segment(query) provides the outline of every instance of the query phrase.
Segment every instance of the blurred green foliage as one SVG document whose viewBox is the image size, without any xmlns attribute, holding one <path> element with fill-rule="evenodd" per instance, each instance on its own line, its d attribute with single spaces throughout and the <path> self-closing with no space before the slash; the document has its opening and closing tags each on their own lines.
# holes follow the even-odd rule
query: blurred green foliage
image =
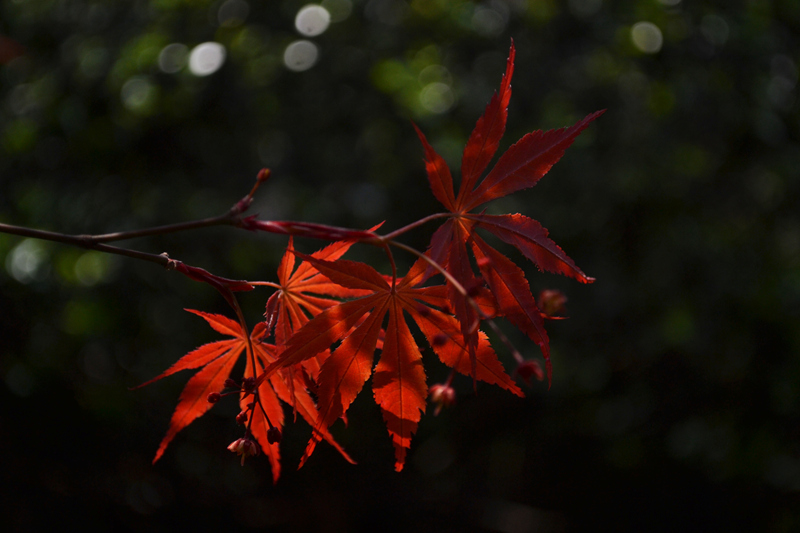
<svg viewBox="0 0 800 533">
<path fill-rule="evenodd" d="M 128 391 L 215 335 L 182 307 L 225 313 L 225 303 L 210 289 L 145 264 L 0 234 L 0 451 L 4 460 L 3 521 L 12 531 L 75 524 L 89 529 L 154 530 L 199 528 L 364 530 L 465 531 L 693 530 L 796 531 L 800 526 L 800 115 L 797 99 L 800 5 L 797 1 L 579 0 L 323 0 L 331 24 L 320 33 L 306 36 L 294 26 L 303 1 L 171 0 L 144 1 L 8 0 L 0 7 L 0 222 L 78 234 L 125 230 L 221 214 L 248 191 L 261 166 L 274 170 L 252 208 L 262 216 L 367 228 L 382 219 L 391 230 L 438 209 L 424 178 L 421 149 L 408 119 L 416 121 L 455 170 L 468 135 L 500 79 L 511 38 L 518 50 L 505 148 L 531 129 L 564 127 L 596 109 L 608 109 L 535 189 L 498 201 L 489 210 L 524 213 L 541 221 L 596 284 L 583 286 L 526 267 L 533 289 L 555 287 L 569 294 L 570 321 L 551 323 L 554 387 L 536 386 L 525 400 L 462 380 L 456 407 L 422 421 L 406 472 L 393 473 L 390 446 L 370 397 L 359 398 L 338 438 L 361 464 L 351 467 L 322 445 L 307 467 L 293 471 L 310 431 L 299 423 L 286 431 L 284 478 L 273 488 L 264 461 L 241 466 L 222 448 L 237 436 L 231 405 L 220 405 L 180 435 L 160 464 L 149 464 L 184 382 L 179 376 L 137 391 Z M 227 277 L 272 280 L 286 239 L 219 228 L 133 241 L 130 247 L 171 256 Z M 241 298 L 252 322 L 258 320 L 267 296 L 260 292 Z M 421 249 L 430 235 L 420 230 L 406 239 Z M 428 355 L 430 384 L 445 374 Z M 352 256 L 382 262 L 371 250 L 355 249 Z M 536 347 L 513 337 L 526 354 L 537 355 Z M 322 244 L 302 241 L 301 250 Z"/>
</svg>

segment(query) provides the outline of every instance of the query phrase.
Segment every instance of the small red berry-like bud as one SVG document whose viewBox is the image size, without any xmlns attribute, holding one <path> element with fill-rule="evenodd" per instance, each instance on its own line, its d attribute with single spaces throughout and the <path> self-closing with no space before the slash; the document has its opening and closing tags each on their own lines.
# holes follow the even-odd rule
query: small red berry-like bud
<svg viewBox="0 0 800 533">
<path fill-rule="evenodd" d="M 430 315 L 430 308 L 424 305 L 420 304 L 416 305 L 416 310 L 419 315 L 423 317 L 426 317 Z"/>
<path fill-rule="evenodd" d="M 264 168 L 258 172 L 257 179 L 259 182 L 263 182 L 267 180 L 270 176 L 272 172 L 268 169 Z"/>
<path fill-rule="evenodd" d="M 255 388 L 256 379 L 251 377 L 243 379 L 242 384 L 242 388 L 244 392 L 248 393 L 252 392 Z"/>
<path fill-rule="evenodd" d="M 541 312 L 548 317 L 563 316 L 566 312 L 566 306 L 567 298 L 560 290 L 548 289 L 541 291 L 537 300 L 537 304 Z"/>
<path fill-rule="evenodd" d="M 440 384 L 435 384 L 430 387 L 429 393 L 431 401 L 437 405 L 433 415 L 438 415 L 443 407 L 449 407 L 455 403 L 456 394 L 454 390 L 450 385 Z"/>
<path fill-rule="evenodd" d="M 282 434 L 280 430 L 276 427 L 271 427 L 267 432 L 267 438 L 269 443 L 272 444 L 279 443 L 282 438 Z"/>
<path fill-rule="evenodd" d="M 230 444 L 227 448 L 232 452 L 242 456 L 241 464 L 243 465 L 245 458 L 258 455 L 259 451 L 257 444 L 251 439 L 246 437 L 238 439 Z"/>
<path fill-rule="evenodd" d="M 519 364 L 515 371 L 528 386 L 531 386 L 531 378 L 535 377 L 538 381 L 542 381 L 544 377 L 543 371 L 538 361 L 532 360 L 526 361 Z"/>
<path fill-rule="evenodd" d="M 208 394 L 207 399 L 208 402 L 213 404 L 218 402 L 221 398 L 221 394 L 217 392 L 213 392 Z"/>
<path fill-rule="evenodd" d="M 245 425 L 247 422 L 248 418 L 248 414 L 246 411 L 242 411 L 236 416 L 236 420 L 237 424 L 241 425 Z"/>
<path fill-rule="evenodd" d="M 238 383 L 234 380 L 230 378 L 229 378 L 225 380 L 224 384 L 224 388 L 228 388 L 239 389 L 240 387 Z"/>
</svg>

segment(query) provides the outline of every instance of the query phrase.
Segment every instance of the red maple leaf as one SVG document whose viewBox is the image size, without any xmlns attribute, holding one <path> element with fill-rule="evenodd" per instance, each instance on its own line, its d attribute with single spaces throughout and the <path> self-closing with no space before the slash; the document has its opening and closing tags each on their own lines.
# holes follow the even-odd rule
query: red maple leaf
<svg viewBox="0 0 800 533">
<path fill-rule="evenodd" d="M 159 460 L 174 437 L 193 421 L 207 412 L 214 405 L 208 401 L 209 394 L 220 392 L 242 353 L 246 351 L 248 343 L 244 331 L 238 322 L 224 316 L 186 309 L 190 312 L 204 318 L 213 329 L 233 338 L 206 344 L 188 353 L 163 373 L 140 386 L 144 386 L 182 370 L 201 368 L 189 381 L 180 396 L 180 400 L 172 417 L 169 428 L 156 453 L 153 463 Z M 287 373 L 277 373 L 258 385 L 258 398 L 259 406 L 252 410 L 250 431 L 270 460 L 274 482 L 278 480 L 280 473 L 280 455 L 278 443 L 270 443 L 266 433 L 271 426 L 282 427 L 284 423 L 283 409 L 279 400 L 291 404 L 312 427 L 318 426 L 318 416 L 314 402 L 301 383 L 291 382 L 297 379 Z M 255 357 L 248 357 L 244 377 L 253 379 L 262 373 L 263 368 L 274 361 L 275 347 L 261 341 L 265 333 L 265 326 L 263 321 L 254 327 L 250 337 Z M 349 462 L 353 461 L 332 438 L 325 428 L 319 428 L 315 434 L 331 443 Z M 254 400 L 254 396 L 242 392 L 240 402 L 243 409 Z"/>
<path fill-rule="evenodd" d="M 470 372 L 466 353 L 457 320 L 435 307 L 443 303 L 443 286 L 424 287 L 418 286 L 424 281 L 427 263 L 420 258 L 407 276 L 393 283 L 368 265 L 347 260 L 327 261 L 298 254 L 331 281 L 349 289 L 367 291 L 366 295 L 325 309 L 292 336 L 276 362 L 266 368 L 263 378 L 270 377 L 281 368 L 296 365 L 341 342 L 323 364 L 319 374 L 318 407 L 320 418 L 317 430 L 308 445 L 303 461 L 309 457 L 324 430 L 345 413 L 368 379 L 372 376 L 374 398 L 380 407 L 395 448 L 396 470 L 402 470 L 412 436 L 426 407 L 428 391 L 421 353 L 406 322 L 404 312 L 412 317 L 444 363 L 465 374 L 471 374 L 484 381 L 499 385 L 521 396 L 522 392 L 505 372 L 485 335 L 479 334 L 476 362 L 477 372 Z M 383 322 L 387 321 L 380 359 L 373 372 L 374 354 L 379 344 Z"/>
<path fill-rule="evenodd" d="M 482 276 L 497 301 L 498 311 L 541 347 L 549 380 L 552 372 L 549 355 L 549 344 L 542 317 L 522 270 L 478 236 L 476 229 L 481 228 L 517 248 L 541 270 L 567 275 L 585 283 L 595 281 L 583 273 L 565 253 L 548 236 L 548 231 L 536 221 L 520 214 L 492 215 L 470 212 L 484 203 L 533 186 L 561 157 L 577 136 L 604 111 L 599 111 L 589 115 L 571 127 L 543 132 L 538 130 L 524 136 L 504 153 L 482 181 L 477 182 L 496 152 L 505 129 L 514 63 L 515 52 L 513 41 L 499 91 L 492 98 L 469 138 L 462 157 L 462 177 L 459 192 L 455 196 L 452 176 L 443 158 L 432 148 L 421 131 L 415 127 L 424 149 L 427 175 L 434 196 L 453 215 L 434 233 L 427 254 L 441 265 L 466 289 L 480 284 L 469 261 L 467 249 L 471 248 Z M 469 352 L 474 374 L 479 343 L 476 325 L 480 318 L 465 296 L 448 283 L 449 294 Z"/>
<path fill-rule="evenodd" d="M 367 291 L 346 288 L 332 282 L 319 272 L 308 262 L 302 262 L 295 270 L 295 258 L 293 240 L 291 236 L 278 268 L 278 289 L 268 300 L 265 315 L 268 329 L 274 328 L 275 345 L 282 348 L 290 337 L 313 317 L 329 307 L 340 303 L 340 299 L 360 296 Z M 297 370 L 306 387 L 316 394 L 319 369 L 326 358 L 330 355 L 330 351 L 326 350 L 302 362 L 297 368 L 290 367 L 285 370 L 291 373 Z M 356 241 L 337 241 L 313 253 L 311 257 L 324 260 L 336 260 L 346 253 Z"/>
<path fill-rule="evenodd" d="M 275 306 L 272 311 L 275 315 L 275 337 L 277 345 L 282 345 L 299 329 L 308 322 L 309 318 L 317 315 L 325 309 L 341 302 L 330 297 L 344 298 L 362 295 L 364 291 L 356 291 L 331 282 L 308 262 L 302 262 L 295 270 L 295 257 L 292 237 L 290 238 L 286 251 L 281 260 L 278 270 L 278 280 L 279 288 L 270 299 L 276 298 Z M 331 261 L 338 259 L 353 245 L 354 241 L 338 241 L 310 255 L 314 258 Z"/>
</svg>

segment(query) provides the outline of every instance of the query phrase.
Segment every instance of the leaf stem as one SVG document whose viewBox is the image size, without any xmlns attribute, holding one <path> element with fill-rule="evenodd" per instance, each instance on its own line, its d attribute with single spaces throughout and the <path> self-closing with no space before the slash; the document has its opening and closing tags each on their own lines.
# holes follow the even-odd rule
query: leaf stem
<svg viewBox="0 0 800 533">
<path fill-rule="evenodd" d="M 385 250 L 391 265 L 392 271 L 392 291 L 394 291 L 396 287 L 397 279 L 397 271 L 396 264 L 394 260 L 392 252 L 388 242 L 384 242 L 383 245 L 384 250 Z"/>
<path fill-rule="evenodd" d="M 390 244 L 409 252 L 427 262 L 436 270 L 445 277 L 448 282 L 452 284 L 457 291 L 468 300 L 473 301 L 473 300 L 468 294 L 465 288 L 450 274 L 438 263 L 423 253 L 405 244 L 395 241 L 389 241 Z M 483 314 L 479 309 L 479 312 L 482 316 Z"/>
<path fill-rule="evenodd" d="M 282 289 L 281 285 L 278 284 L 273 282 L 263 281 L 250 281 L 249 283 L 254 286 L 264 286 L 271 287 L 277 289 Z"/>
<path fill-rule="evenodd" d="M 378 238 L 384 241 L 391 241 L 397 237 L 430 221 L 451 216 L 452 216 L 452 213 L 439 213 L 430 215 Z"/>
</svg>

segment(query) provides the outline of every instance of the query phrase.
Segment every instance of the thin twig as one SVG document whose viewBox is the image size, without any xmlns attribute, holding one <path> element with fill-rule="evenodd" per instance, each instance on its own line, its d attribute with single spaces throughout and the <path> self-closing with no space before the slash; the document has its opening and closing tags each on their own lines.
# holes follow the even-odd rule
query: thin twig
<svg viewBox="0 0 800 533">
<path fill-rule="evenodd" d="M 380 237 L 380 239 L 387 242 L 392 240 L 405 233 L 430 221 L 438 219 L 452 216 L 452 213 L 439 213 L 430 215 L 387 234 Z"/>
<path fill-rule="evenodd" d="M 125 256 L 155 263 L 165 267 L 170 266 L 170 259 L 165 255 L 154 254 L 121 248 L 87 240 L 86 236 L 77 236 L 48 231 L 29 228 L 0 223 L 0 232 L 66 244 L 107 253 Z"/>
<path fill-rule="evenodd" d="M 235 225 L 237 217 L 230 214 L 232 213 L 226 213 L 225 215 L 199 220 L 154 227 L 145 229 L 111 233 L 98 235 L 82 235 L 78 237 L 87 241 L 96 243 L 116 241 L 156 235 L 161 235 L 207 227 L 223 225 Z"/>
</svg>

